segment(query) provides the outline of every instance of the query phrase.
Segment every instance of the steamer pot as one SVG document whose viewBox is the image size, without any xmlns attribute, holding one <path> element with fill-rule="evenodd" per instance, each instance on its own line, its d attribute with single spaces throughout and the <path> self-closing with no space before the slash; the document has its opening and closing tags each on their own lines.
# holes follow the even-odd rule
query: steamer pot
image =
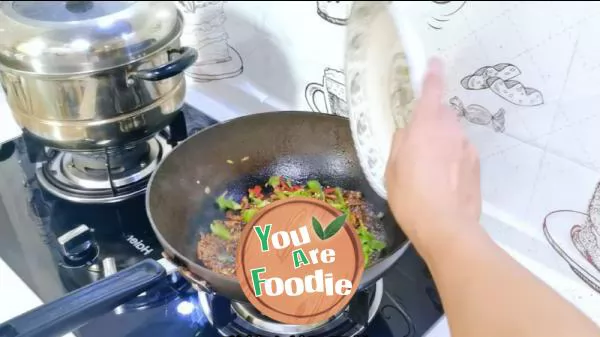
<svg viewBox="0 0 600 337">
<path fill-rule="evenodd" d="M 0 8 L 0 81 L 15 119 L 22 128 L 43 141 L 47 146 L 70 151 L 90 151 L 119 146 L 148 138 L 167 126 L 184 102 L 185 86 L 183 71 L 197 60 L 196 49 L 180 46 L 184 18 L 171 1 L 2 1 Z"/>
</svg>

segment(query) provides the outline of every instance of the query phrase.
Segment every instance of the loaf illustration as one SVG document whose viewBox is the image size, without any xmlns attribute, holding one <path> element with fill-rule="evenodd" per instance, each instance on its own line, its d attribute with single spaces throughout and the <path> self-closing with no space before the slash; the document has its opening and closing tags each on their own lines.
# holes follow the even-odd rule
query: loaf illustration
<svg viewBox="0 0 600 337">
<path fill-rule="evenodd" d="M 588 217 L 585 223 L 580 225 L 574 225 L 571 229 L 571 237 L 574 244 L 577 249 L 582 255 L 587 260 L 592 264 L 600 271 L 600 245 L 598 241 L 600 240 L 600 184 L 597 184 L 588 206 Z"/>
<path fill-rule="evenodd" d="M 600 183 L 598 183 L 595 188 L 594 192 L 588 206 L 588 211 L 589 219 L 594 226 L 598 229 L 600 236 Z"/>
<path fill-rule="evenodd" d="M 592 224 L 588 223 L 583 226 L 577 225 L 573 226 L 571 230 L 571 237 L 574 244 L 576 248 L 588 262 L 590 262 L 594 267 L 600 271 L 600 247 L 598 241 L 596 230 Z"/>
<path fill-rule="evenodd" d="M 487 66 L 480 68 L 475 72 L 471 75 L 467 76 L 461 80 L 461 84 L 465 89 L 472 90 L 479 90 L 488 88 L 487 80 L 490 78 L 497 77 L 504 80 L 508 80 L 513 78 L 521 74 L 520 69 L 513 65 L 508 63 L 503 63 L 493 66 Z"/>
<path fill-rule="evenodd" d="M 527 106 L 535 106 L 540 105 L 544 102 L 542 93 L 536 89 L 527 87 L 517 81 L 511 80 L 504 80 L 498 77 L 490 77 L 486 82 L 490 90 L 502 98 L 516 105 Z"/>
</svg>

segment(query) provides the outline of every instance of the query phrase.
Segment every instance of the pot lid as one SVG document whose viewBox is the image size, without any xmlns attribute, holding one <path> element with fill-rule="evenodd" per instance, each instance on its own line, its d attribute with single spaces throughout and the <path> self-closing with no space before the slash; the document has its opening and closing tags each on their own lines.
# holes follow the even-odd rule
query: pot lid
<svg viewBox="0 0 600 337">
<path fill-rule="evenodd" d="M 0 6 L 0 67 L 5 70 L 43 75 L 70 75 L 94 72 L 128 64 L 155 52 L 180 36 L 184 22 L 172 1 L 1 1 Z"/>
</svg>

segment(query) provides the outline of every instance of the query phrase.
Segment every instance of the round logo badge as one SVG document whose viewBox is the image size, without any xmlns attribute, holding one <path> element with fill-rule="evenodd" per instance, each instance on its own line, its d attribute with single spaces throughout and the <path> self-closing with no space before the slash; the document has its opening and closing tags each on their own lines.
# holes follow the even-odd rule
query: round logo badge
<svg viewBox="0 0 600 337">
<path fill-rule="evenodd" d="M 343 310 L 359 286 L 364 269 L 364 259 L 359 238 L 353 227 L 346 222 L 347 216 L 325 202 L 310 198 L 291 198 L 272 203 L 255 215 L 253 219 L 243 230 L 237 253 L 236 273 L 246 297 L 261 312 L 272 319 L 286 324 L 309 324 L 318 323 L 326 320 Z"/>
</svg>

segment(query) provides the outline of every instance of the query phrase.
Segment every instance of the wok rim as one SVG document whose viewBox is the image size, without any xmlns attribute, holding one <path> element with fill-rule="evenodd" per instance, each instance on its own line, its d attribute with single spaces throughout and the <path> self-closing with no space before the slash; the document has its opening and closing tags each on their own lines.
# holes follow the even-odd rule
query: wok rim
<svg viewBox="0 0 600 337">
<path fill-rule="evenodd" d="M 290 116 L 305 115 L 318 116 L 324 118 L 332 118 L 341 120 L 350 121 L 347 117 L 310 111 L 294 110 L 286 110 L 282 111 L 269 111 L 240 116 L 216 123 L 201 130 L 177 144 L 160 162 L 152 173 L 147 185 L 145 196 L 145 203 L 146 213 L 153 231 L 157 238 L 167 258 L 179 268 L 185 268 L 201 280 L 206 280 L 192 271 L 188 266 L 194 266 L 199 269 L 212 273 L 225 281 L 232 282 L 241 287 L 240 281 L 235 275 L 229 276 L 214 271 L 198 263 L 192 261 L 178 250 L 176 249 L 166 240 L 158 229 L 151 212 L 150 204 L 150 197 L 156 176 L 163 166 L 176 151 L 181 146 L 199 136 L 204 132 L 219 127 L 226 127 L 226 125 L 233 123 L 238 123 L 244 120 L 264 117 L 264 115 Z M 383 277 L 383 275 L 406 251 L 412 245 L 407 236 L 405 241 L 397 246 L 394 250 L 389 252 L 386 256 L 379 259 L 364 270 L 358 290 L 364 289 L 368 285 L 377 280 Z M 388 266 L 384 267 L 382 271 L 375 277 L 373 272 L 368 273 L 376 267 L 383 264 L 385 262 L 389 262 Z M 402 231 L 395 219 L 394 223 L 398 226 L 398 230 Z M 210 290 L 212 290 L 210 282 L 206 281 Z M 357 151 L 353 144 L 354 151 Z"/>
</svg>

